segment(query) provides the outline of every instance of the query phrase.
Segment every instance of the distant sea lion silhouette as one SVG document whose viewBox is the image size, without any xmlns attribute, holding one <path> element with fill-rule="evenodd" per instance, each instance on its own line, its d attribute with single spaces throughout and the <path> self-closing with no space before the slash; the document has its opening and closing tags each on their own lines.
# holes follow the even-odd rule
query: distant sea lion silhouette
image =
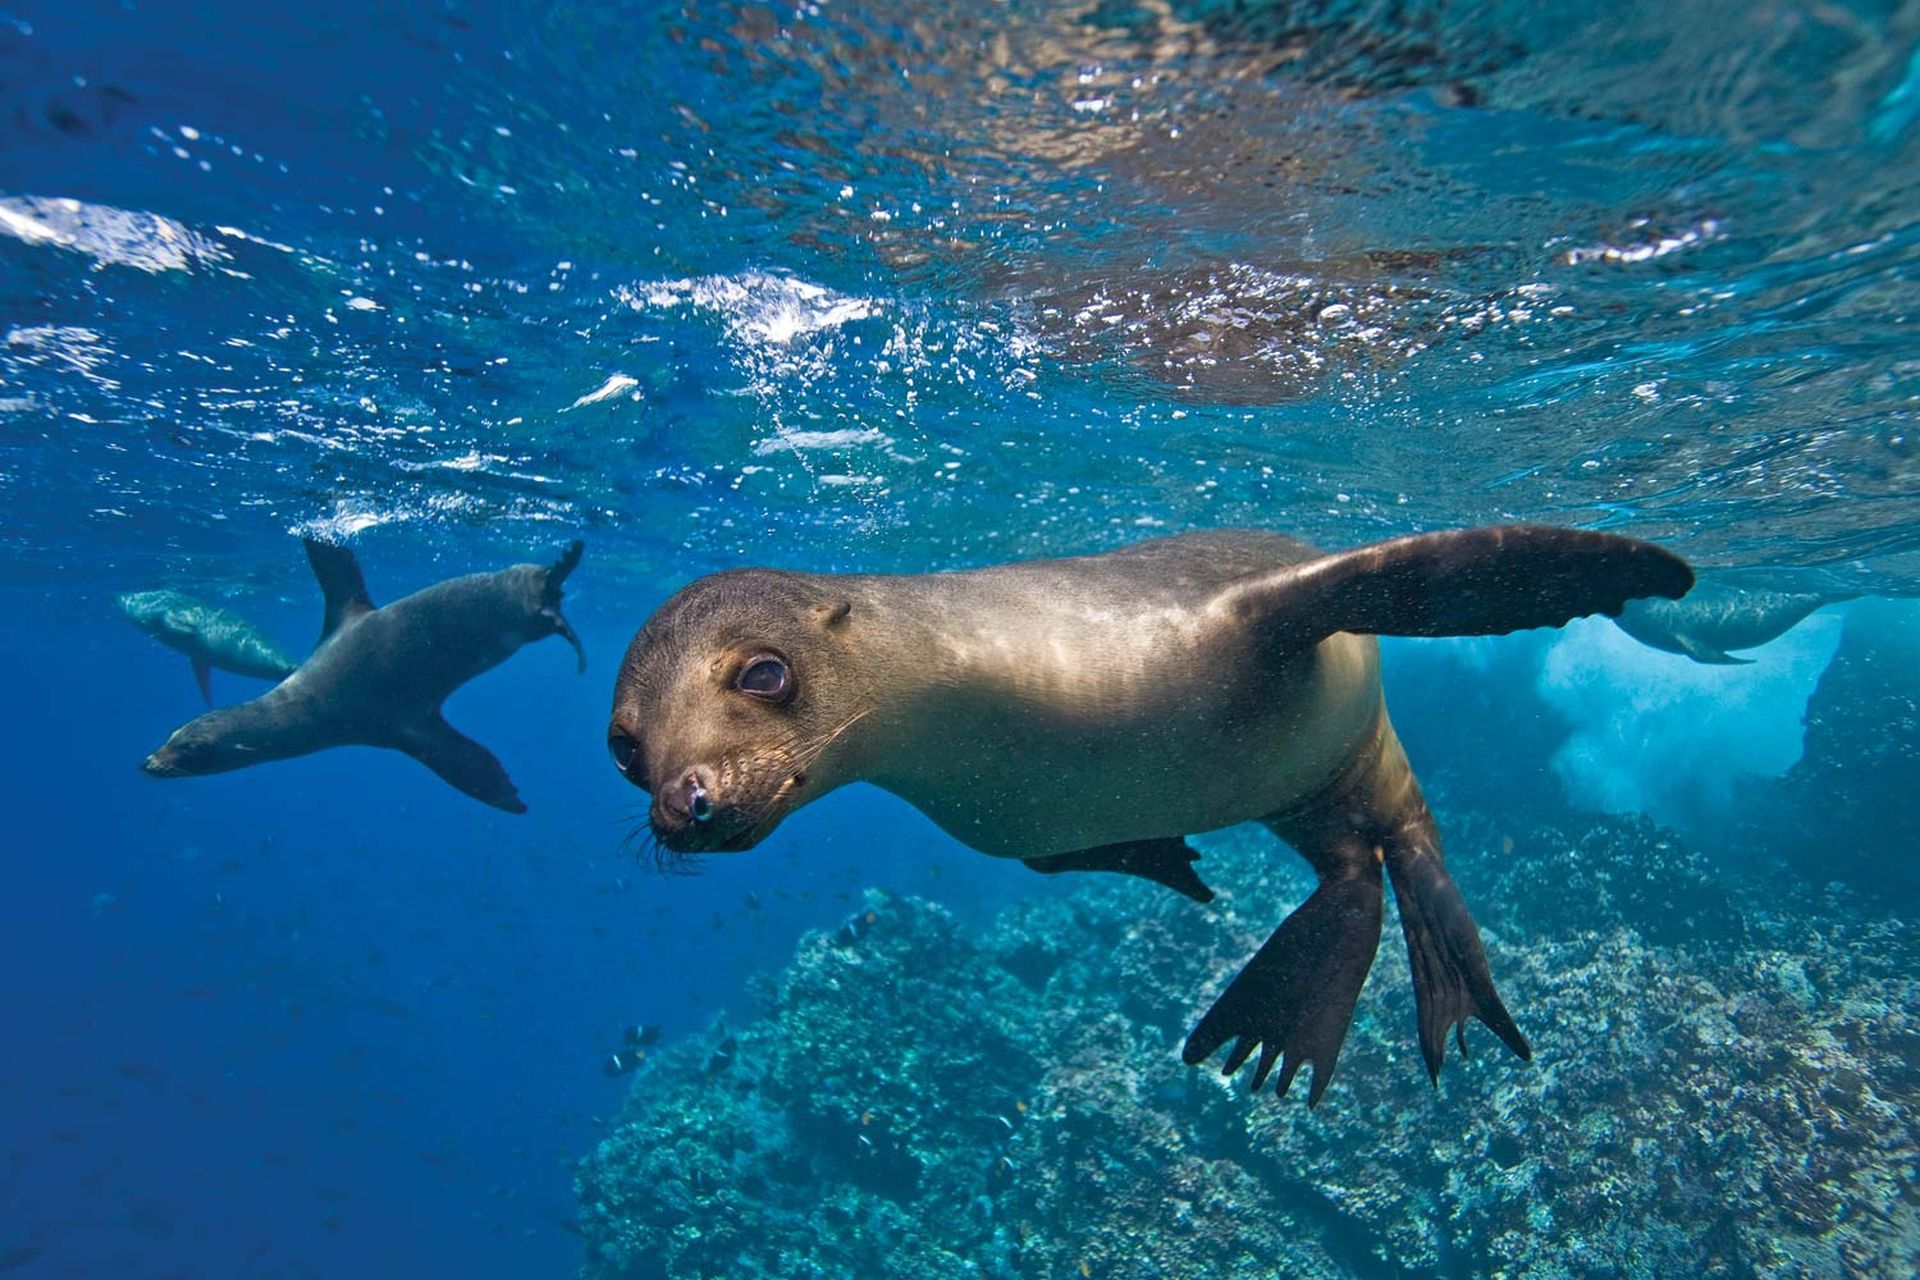
<svg viewBox="0 0 1920 1280">
<path fill-rule="evenodd" d="M 456 688 L 505 660 L 524 644 L 556 634 L 572 644 L 585 671 L 585 651 L 559 608 L 563 582 L 580 561 L 584 544 L 575 540 L 550 567 L 528 564 L 446 580 L 378 609 L 372 606 L 355 556 L 346 548 L 307 538 L 304 547 L 324 595 L 325 615 L 320 640 L 308 658 L 274 690 L 250 702 L 205 714 L 178 729 L 142 766 L 157 778 L 204 775 L 352 744 L 393 748 L 414 756 L 453 786 L 482 802 L 513 813 L 526 811 L 508 775 L 492 753 L 449 726 L 440 706 Z"/>
<path fill-rule="evenodd" d="M 1857 598 L 1852 594 L 1795 593 L 1741 588 L 1704 580 L 1682 600 L 1638 600 L 1630 602 L 1613 621 L 1621 630 L 1649 647 L 1686 656 L 1701 664 L 1748 664 L 1755 660 L 1734 656 L 1731 651 L 1758 647 L 1780 637 L 1822 606 Z"/>
<path fill-rule="evenodd" d="M 1320 886 L 1273 934 L 1193 1030 L 1184 1059 L 1197 1064 L 1231 1041 L 1230 1075 L 1260 1046 L 1256 1090 L 1284 1055 L 1277 1089 L 1284 1094 L 1303 1063 L 1314 1063 L 1309 1104 L 1323 1095 L 1378 944 L 1385 873 L 1393 883 L 1412 967 L 1421 1053 L 1436 1080 L 1449 1031 L 1476 1016 L 1522 1059 L 1531 1051 L 1495 990 L 1475 923 L 1443 863 L 1437 829 L 1385 710 L 1374 636 L 1493 635 L 1617 610 L 1634 596 L 1682 596 L 1694 579 L 1684 561 L 1646 542 L 1567 528 L 1511 526 L 1417 535 L 1329 555 L 1279 534 L 1234 529 L 1154 540 L 1105 554 L 917 576 L 825 575 L 748 568 L 699 579 L 673 596 L 637 632 L 616 683 L 608 747 L 626 779 L 651 793 L 650 829 L 669 851 L 744 851 L 801 805 L 849 781 L 867 780 L 903 797 L 969 846 L 1046 871 L 1110 870 L 1148 878 L 1207 902 L 1185 835 L 1261 820 L 1313 864 Z"/>
<path fill-rule="evenodd" d="M 254 626 L 230 611 L 206 605 L 176 590 L 156 590 L 124 594 L 117 601 L 126 619 L 161 643 L 188 656 L 203 699 L 211 705 L 210 671 L 215 667 L 238 674 L 279 681 L 291 673 L 296 666 Z"/>
</svg>

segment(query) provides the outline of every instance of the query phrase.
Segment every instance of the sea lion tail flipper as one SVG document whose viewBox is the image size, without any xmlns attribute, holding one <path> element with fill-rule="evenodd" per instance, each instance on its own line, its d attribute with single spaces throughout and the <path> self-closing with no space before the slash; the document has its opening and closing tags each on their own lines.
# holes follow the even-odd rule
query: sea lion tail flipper
<svg viewBox="0 0 1920 1280">
<path fill-rule="evenodd" d="M 457 731 L 436 713 L 426 720 L 409 727 L 393 745 L 420 761 L 455 788 L 484 803 L 511 813 L 525 813 L 526 805 L 520 800 L 515 786 L 499 761 L 485 747 Z"/>
<path fill-rule="evenodd" d="M 1251 1082 L 1259 1090 L 1279 1058 L 1285 1055 L 1275 1092 L 1284 1097 L 1303 1062 L 1315 1065 L 1307 1103 L 1315 1106 L 1328 1085 L 1379 940 L 1383 894 L 1378 865 L 1369 860 L 1346 872 L 1324 879 L 1314 893 L 1280 925 L 1196 1026 L 1183 1048 L 1183 1061 L 1192 1066 L 1204 1061 L 1229 1040 L 1235 1041 L 1222 1072 L 1231 1076 L 1259 1046 L 1262 1050 Z"/>
<path fill-rule="evenodd" d="M 560 610 L 563 583 L 580 563 L 584 550 L 584 541 L 576 539 L 567 546 L 555 562 L 547 568 L 543 591 L 542 611 L 552 623 L 555 632 L 568 642 L 576 652 L 578 672 L 585 673 L 587 662 L 584 646 L 578 636 Z"/>
<path fill-rule="evenodd" d="M 374 609 L 365 585 L 363 574 L 352 551 L 346 547 L 309 537 L 302 539 L 308 558 L 323 593 L 324 613 L 321 642 L 332 635 L 341 625 Z"/>
<path fill-rule="evenodd" d="M 1137 876 L 1166 886 L 1201 903 L 1211 902 L 1215 894 L 1200 878 L 1192 865 L 1201 856 L 1182 837 L 1132 841 L 1023 859 L 1024 864 L 1037 872 L 1052 874 L 1073 871 L 1108 871 Z"/>
<path fill-rule="evenodd" d="M 212 702 L 210 677 L 211 671 L 211 664 L 204 656 L 190 657 L 190 663 L 196 683 L 206 705 L 211 706 Z"/>
<path fill-rule="evenodd" d="M 1449 1029 L 1455 1031 L 1460 1050 L 1465 1054 L 1464 1023 L 1468 1015 L 1479 1019 L 1521 1060 L 1531 1060 L 1531 1049 L 1496 992 L 1476 924 L 1436 849 L 1421 842 L 1397 841 L 1384 846 L 1385 862 L 1393 885 L 1412 972 L 1420 1046 L 1431 1079 L 1437 1082 Z"/>
<path fill-rule="evenodd" d="M 550 602 L 558 601 L 561 585 L 580 563 L 584 550 L 584 541 L 576 538 L 564 549 L 556 560 L 547 570 L 547 588 Z"/>
<path fill-rule="evenodd" d="M 1683 560 L 1653 544 L 1617 535 L 1559 527 L 1516 525 L 1459 530 L 1398 538 L 1235 580 L 1224 588 L 1215 603 L 1288 645 L 1308 646 L 1336 632 L 1413 636 L 1489 635 L 1564 623 L 1590 613 L 1618 614 L 1628 600 L 1648 596 L 1679 598 L 1691 588 L 1694 574 Z"/>
</svg>

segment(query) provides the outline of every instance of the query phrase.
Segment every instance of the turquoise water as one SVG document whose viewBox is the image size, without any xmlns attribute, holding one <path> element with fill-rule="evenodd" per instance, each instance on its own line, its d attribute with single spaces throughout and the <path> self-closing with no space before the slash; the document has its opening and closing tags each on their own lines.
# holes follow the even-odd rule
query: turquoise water
<svg viewBox="0 0 1920 1280">
<path fill-rule="evenodd" d="M 973 964 L 1016 968 L 1018 918 L 1089 892 L 979 859 L 888 798 L 851 791 L 806 812 L 757 853 L 660 878 L 620 849 L 635 797 L 604 759 L 604 721 L 617 653 L 671 589 L 724 566 L 919 572 L 1115 547 L 1151 534 L 1252 525 L 1339 548 L 1412 531 L 1525 519 L 1644 536 L 1743 586 L 1901 600 L 1920 587 L 1913 322 L 1920 251 L 1920 14 L 1911 5 L 961 4 L 355 4 L 275 9 L 187 2 L 13 4 L 0 13 L 0 494 L 14 890 L 4 896 L 0 1262 L 28 1275 L 558 1274 L 597 1258 L 609 1274 L 825 1274 L 937 1267 L 873 1225 L 865 1255 L 768 1232 L 696 1258 L 658 1242 L 717 1209 L 700 1187 L 670 1225 L 605 1209 L 635 1135 L 689 1113 L 725 1006 L 743 1044 L 851 1027 L 757 1004 L 771 983 L 800 983 L 871 885 L 939 904 L 993 943 Z M 1612 824 L 1650 813 L 1736 904 L 1696 929 L 1661 924 L 1667 893 L 1598 890 L 1593 928 L 1631 935 L 1715 990 L 1672 1017 L 1811 982 L 1810 1007 L 1861 1008 L 1862 1039 L 1769 1004 L 1766 1036 L 1795 1062 L 1842 1051 L 1865 1093 L 1709 1113 L 1783 1168 L 1812 1148 L 1866 1153 L 1804 1206 L 1762 1160 L 1735 1190 L 1678 1157 L 1639 1254 L 1724 1274 L 1897 1274 L 1912 1258 L 1910 958 L 1890 941 L 1913 907 L 1901 792 L 1914 758 L 1902 605 L 1827 608 L 1740 668 L 1701 667 L 1638 647 L 1603 622 L 1497 642 L 1389 642 L 1389 695 L 1508 980 L 1551 1008 L 1583 922 L 1499 900 L 1551 896 L 1565 847 L 1608 865 L 1658 857 Z M 533 812 L 494 816 L 397 757 L 350 751 L 213 779 L 155 783 L 133 767 L 200 703 L 184 663 L 114 617 L 119 593 L 171 586 L 242 612 L 298 654 L 318 622 L 298 535 L 350 540 L 379 603 L 440 578 L 588 546 L 568 598 L 593 666 L 543 642 L 457 697 L 450 714 L 505 761 Z M 1351 1055 L 1319 1111 L 1240 1093 L 1164 1103 L 1212 1159 L 1312 1147 L 1363 1123 L 1395 1161 L 1249 1161 L 1245 1200 L 1319 1241 L 1334 1272 L 1557 1274 L 1607 1274 L 1635 1251 L 1565 1205 L 1580 1166 L 1533 1173 L 1542 1211 L 1588 1226 L 1496 1226 L 1459 1186 L 1520 1177 L 1485 1117 L 1517 1115 L 1578 1051 L 1542 1031 L 1530 1076 L 1480 1053 L 1428 1092 L 1412 1059 Z M 1000 1208 L 938 1250 L 1017 1274 L 1299 1274 L 1264 1241 L 1089 1253 L 1095 1187 L 1019 1176 L 971 1189 Z M 1171 1051 L 1220 975 L 1170 976 L 1165 1008 L 1127 1005 L 1123 985 L 1060 980 L 1046 1018 L 1125 1012 L 1140 1096 L 1197 1088 Z M 812 1220 L 800 1185 L 835 1205 L 821 1241 L 879 1222 L 831 1141 L 806 1127 L 761 1142 L 819 1165 L 797 1180 L 733 1156 L 742 1213 Z M 1580 1057 L 1579 1096 L 1675 1099 L 1664 1025 L 1606 1072 Z M 629 1022 L 660 1024 L 684 1074 L 607 1081 L 599 1064 Z M 1265 934 L 1298 882 L 1242 880 L 1243 941 Z M 1378 1227 L 1422 1196 L 1459 1234 L 1435 1250 Z M 1406 1039 L 1405 978 L 1376 973 L 1382 1046 Z M 932 1122 L 899 1142 L 923 1165 L 979 1136 Z M 1762 1089 L 1786 1068 L 1727 1051 L 1728 1088 Z M 803 1097 L 800 1060 L 771 1065 L 756 1097 Z M 1081 924 L 1098 932 L 1137 908 L 1099 888 Z M 930 1186 L 889 1212 L 966 1220 Z M 1538 874 L 1509 881 L 1501 841 L 1543 850 Z M 885 953 L 942 990 L 937 947 Z M 1164 1244 L 1164 1193 L 1124 1221 Z M 1023 1090 L 1066 1046 L 1025 1046 Z M 261 688 L 215 672 L 218 702 Z M 1695 1193 L 1727 1206 L 1711 1241 Z M 1801 723 L 1836 725 L 1819 761 Z"/>
</svg>

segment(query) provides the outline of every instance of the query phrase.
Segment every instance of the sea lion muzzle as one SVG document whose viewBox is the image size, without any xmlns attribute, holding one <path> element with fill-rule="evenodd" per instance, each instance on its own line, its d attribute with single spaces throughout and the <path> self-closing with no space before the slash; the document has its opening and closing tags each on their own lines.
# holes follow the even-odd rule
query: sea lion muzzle
<svg viewBox="0 0 1920 1280">
<path fill-rule="evenodd" d="M 738 833 L 743 816 L 731 807 L 718 804 L 715 798 L 715 783 L 710 771 L 699 765 L 685 771 L 673 782 L 661 784 L 654 792 L 650 821 L 657 836 L 671 848 L 704 851 L 723 846 L 728 838 Z"/>
</svg>

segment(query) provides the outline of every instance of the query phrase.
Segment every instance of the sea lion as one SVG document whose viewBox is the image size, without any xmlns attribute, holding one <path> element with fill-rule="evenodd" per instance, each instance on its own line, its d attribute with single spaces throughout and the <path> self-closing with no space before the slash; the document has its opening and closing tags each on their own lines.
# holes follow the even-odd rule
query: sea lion
<svg viewBox="0 0 1920 1280">
<path fill-rule="evenodd" d="M 1280 534 L 1233 530 L 1157 539 L 1105 554 L 917 576 L 823 575 L 748 568 L 701 578 L 672 596 L 634 636 L 616 683 L 608 743 L 627 780 L 652 793 L 649 827 L 669 852 L 744 851 L 799 806 L 849 781 L 868 780 L 906 799 L 967 845 L 1049 872 L 1101 868 L 1146 877 L 1207 901 L 1184 836 L 1249 820 L 1261 820 L 1309 860 L 1321 883 L 1248 963 L 1191 1033 L 1184 1058 L 1198 1064 L 1231 1040 L 1226 1075 L 1262 1047 L 1252 1086 L 1258 1090 L 1283 1054 L 1279 1093 L 1311 1061 L 1310 1105 L 1324 1093 L 1378 941 L 1385 874 L 1393 882 L 1412 965 L 1420 1048 L 1436 1080 L 1449 1030 L 1476 1016 L 1522 1059 L 1531 1051 L 1495 990 L 1476 927 L 1442 860 L 1438 833 L 1384 707 L 1374 635 L 1493 635 L 1618 610 L 1630 597 L 1683 595 L 1693 578 L 1684 561 L 1644 541 L 1556 527 L 1512 526 L 1418 535 L 1328 555 Z"/>
<path fill-rule="evenodd" d="M 550 567 L 528 564 L 446 580 L 378 609 L 372 606 L 355 556 L 345 548 L 308 538 L 304 546 L 324 596 L 324 623 L 314 651 L 276 688 L 251 702 L 207 713 L 178 729 L 142 766 L 155 777 L 193 776 L 219 772 L 349 744 L 389 747 L 411 754 L 453 786 L 484 803 L 514 813 L 526 811 L 508 775 L 492 753 L 448 725 L 440 705 L 455 689 L 505 660 L 524 644 L 555 634 L 570 642 L 585 670 L 585 650 L 559 609 L 563 582 L 579 563 L 584 545 L 575 540 Z"/>
<path fill-rule="evenodd" d="M 1734 656 L 1732 651 L 1758 647 L 1780 637 L 1822 606 L 1857 598 L 1852 593 L 1796 593 L 1757 589 L 1745 589 L 1705 580 L 1683 600 L 1636 600 L 1628 603 L 1613 621 L 1621 630 L 1648 647 L 1689 657 L 1700 664 L 1749 664 L 1755 660 Z"/>
<path fill-rule="evenodd" d="M 202 698 L 211 706 L 210 671 L 215 667 L 242 675 L 279 681 L 291 673 L 296 666 L 256 628 L 234 613 L 204 604 L 172 589 L 128 593 L 117 598 L 120 609 L 130 622 L 163 644 L 188 656 Z"/>
</svg>

